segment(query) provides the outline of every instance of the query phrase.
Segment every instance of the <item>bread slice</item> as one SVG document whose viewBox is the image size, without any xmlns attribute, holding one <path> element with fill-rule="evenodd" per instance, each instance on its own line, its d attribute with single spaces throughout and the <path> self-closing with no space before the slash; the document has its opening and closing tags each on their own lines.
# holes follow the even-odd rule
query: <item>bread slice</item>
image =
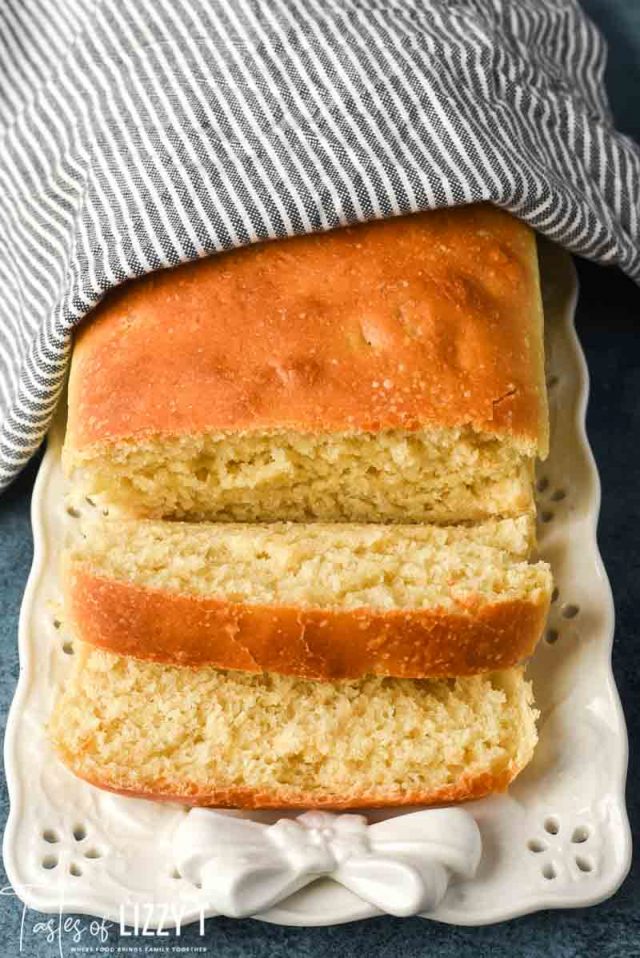
<svg viewBox="0 0 640 958">
<path fill-rule="evenodd" d="M 72 676 L 50 720 L 49 735 L 62 760 L 77 775 L 102 788 L 147 798 L 226 807 L 314 807 L 349 808 L 457 802 L 504 790 L 531 757 L 537 734 L 530 687 L 519 670 L 465 678 L 420 681 L 376 678 L 345 682 L 314 682 L 275 675 L 183 668 L 143 662 L 81 645 Z"/>
<path fill-rule="evenodd" d="M 534 233 L 527 226 L 495 207 L 481 205 L 422 213 L 304 237 L 263 243 L 149 275 L 110 292 L 77 334 L 70 373 L 68 429 L 64 453 L 65 467 L 85 493 L 140 517 L 227 521 L 459 522 L 532 511 L 532 462 L 547 453 L 547 408 L 543 369 L 542 314 Z"/>
<path fill-rule="evenodd" d="M 210 665 L 253 672 L 268 671 L 317 679 L 352 678 L 373 674 L 409 677 L 465 675 L 512 666 L 531 654 L 542 631 L 550 600 L 551 576 L 546 563 L 527 563 L 534 531 L 529 518 L 497 520 L 471 527 L 364 526 L 311 524 L 267 525 L 194 524 L 110 519 L 88 524 L 84 536 L 68 551 L 64 576 L 67 612 L 73 632 L 82 640 L 118 653 L 175 664 Z"/>
</svg>

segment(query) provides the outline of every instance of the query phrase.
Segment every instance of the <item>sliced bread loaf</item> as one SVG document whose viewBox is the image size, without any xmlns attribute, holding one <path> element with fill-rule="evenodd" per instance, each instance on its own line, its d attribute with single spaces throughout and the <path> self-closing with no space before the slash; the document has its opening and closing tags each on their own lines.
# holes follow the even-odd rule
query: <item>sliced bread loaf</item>
<svg viewBox="0 0 640 958">
<path fill-rule="evenodd" d="M 141 662 L 82 645 L 71 677 L 50 721 L 49 734 L 61 758 L 75 774 L 103 788 L 147 798 L 230 807 L 318 807 L 347 808 L 441 803 L 475 798 L 504 789 L 530 759 L 537 735 L 530 688 L 518 670 L 466 678 L 418 681 L 377 678 L 346 682 L 314 682 L 273 675 L 184 668 Z"/>
</svg>

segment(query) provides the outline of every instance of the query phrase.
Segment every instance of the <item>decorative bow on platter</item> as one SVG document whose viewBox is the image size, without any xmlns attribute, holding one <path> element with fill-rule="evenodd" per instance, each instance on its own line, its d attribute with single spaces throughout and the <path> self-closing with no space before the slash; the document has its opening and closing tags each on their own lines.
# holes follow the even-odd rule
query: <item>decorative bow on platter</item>
<svg viewBox="0 0 640 958">
<path fill-rule="evenodd" d="M 432 911 L 442 899 L 452 877 L 472 879 L 482 856 L 479 828 L 470 813 L 460 808 L 428 809 L 396 817 L 368 826 L 365 816 L 352 814 L 337 815 L 318 811 L 307 812 L 294 819 L 282 819 L 270 826 L 227 813 L 206 809 L 191 809 L 175 832 L 176 863 L 183 877 L 204 890 L 209 904 L 220 913 L 232 917 L 245 917 L 263 912 L 321 876 L 329 877 L 383 912 L 401 917 Z"/>
</svg>

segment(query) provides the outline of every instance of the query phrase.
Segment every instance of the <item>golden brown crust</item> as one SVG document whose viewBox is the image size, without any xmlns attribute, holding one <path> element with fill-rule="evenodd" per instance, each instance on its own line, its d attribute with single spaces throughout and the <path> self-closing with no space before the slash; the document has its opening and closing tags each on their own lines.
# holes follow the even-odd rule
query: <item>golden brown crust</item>
<svg viewBox="0 0 640 958">
<path fill-rule="evenodd" d="M 478 205 L 412 215 L 309 236 L 263 243 L 152 274 L 110 292 L 77 335 L 70 378 L 67 453 L 126 438 L 174 436 L 201 432 L 294 430 L 323 433 L 470 426 L 485 432 L 519 440 L 544 457 L 547 449 L 547 419 L 543 367 L 542 320 L 534 235 L 527 226 L 494 206 Z"/>
<path fill-rule="evenodd" d="M 513 762 L 508 767 L 498 772 L 486 771 L 475 775 L 466 773 L 454 784 L 429 791 L 395 791 L 381 789 L 349 795 L 327 793 L 321 794 L 298 791 L 292 786 L 286 789 L 261 791 L 245 787 L 211 787 L 205 790 L 196 783 L 182 783 L 179 791 L 170 782 L 158 782 L 155 787 L 141 787 L 123 782 L 117 782 L 81 771 L 79 759 L 57 745 L 58 755 L 73 774 L 94 786 L 117 794 L 156 801 L 180 803 L 195 807 L 239 808 L 250 809 L 301 809 L 320 808 L 340 810 L 360 808 L 375 808 L 442 805 L 476 800 L 491 794 L 504 793 L 522 768 Z"/>
<path fill-rule="evenodd" d="M 484 603 L 480 597 L 464 613 L 433 609 L 383 611 L 372 609 L 338 610 L 310 607 L 237 603 L 207 596 L 182 594 L 97 575 L 81 562 L 70 562 L 65 572 L 66 606 L 74 632 L 80 640 L 114 653 L 181 666 L 209 666 L 253 672 L 271 672 L 313 679 L 348 679 L 374 674 L 410 678 L 469 675 L 511 667 L 531 655 L 543 629 L 549 600 L 542 593 L 536 601 L 508 600 L 497 603 Z"/>
</svg>

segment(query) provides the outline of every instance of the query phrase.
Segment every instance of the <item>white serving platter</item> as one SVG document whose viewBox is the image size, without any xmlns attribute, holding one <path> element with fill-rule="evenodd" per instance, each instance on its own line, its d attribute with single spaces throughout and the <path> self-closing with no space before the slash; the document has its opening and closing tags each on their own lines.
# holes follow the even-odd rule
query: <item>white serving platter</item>
<svg viewBox="0 0 640 958">
<path fill-rule="evenodd" d="M 541 555 L 552 564 L 557 589 L 546 633 L 529 667 L 540 712 L 540 742 L 533 761 L 507 794 L 466 805 L 480 828 L 483 850 L 476 877 L 452 884 L 437 909 L 424 917 L 461 925 L 482 925 L 542 909 L 585 906 L 609 897 L 624 879 L 630 863 L 631 845 L 624 798 L 627 752 L 626 730 L 611 667 L 614 614 L 610 589 L 597 548 L 596 531 L 600 497 L 599 480 L 584 430 L 589 377 L 572 322 L 578 286 L 569 256 L 547 246 L 542 250 L 551 424 L 551 455 L 538 474 Z M 11 805 L 4 841 L 4 863 L 14 890 L 30 908 L 48 913 L 78 913 L 131 922 L 137 908 L 158 908 L 149 918 L 149 926 L 174 924 L 172 913 L 184 924 L 216 913 L 205 891 L 178 875 L 173 834 L 186 813 L 183 808 L 111 795 L 74 778 L 53 756 L 44 729 L 54 700 L 73 661 L 73 646 L 60 620 L 58 570 L 59 548 L 86 502 L 69 509 L 60 464 L 61 427 L 53 428 L 33 494 L 34 560 L 21 611 L 19 642 L 21 673 L 6 729 L 5 760 Z M 379 915 L 380 911 L 331 879 L 319 879 L 256 917 L 272 923 L 309 926 L 334 924 Z M 273 822 L 281 815 L 251 813 L 256 821 Z M 392 816 L 378 811 L 368 816 L 371 823 Z"/>
</svg>

